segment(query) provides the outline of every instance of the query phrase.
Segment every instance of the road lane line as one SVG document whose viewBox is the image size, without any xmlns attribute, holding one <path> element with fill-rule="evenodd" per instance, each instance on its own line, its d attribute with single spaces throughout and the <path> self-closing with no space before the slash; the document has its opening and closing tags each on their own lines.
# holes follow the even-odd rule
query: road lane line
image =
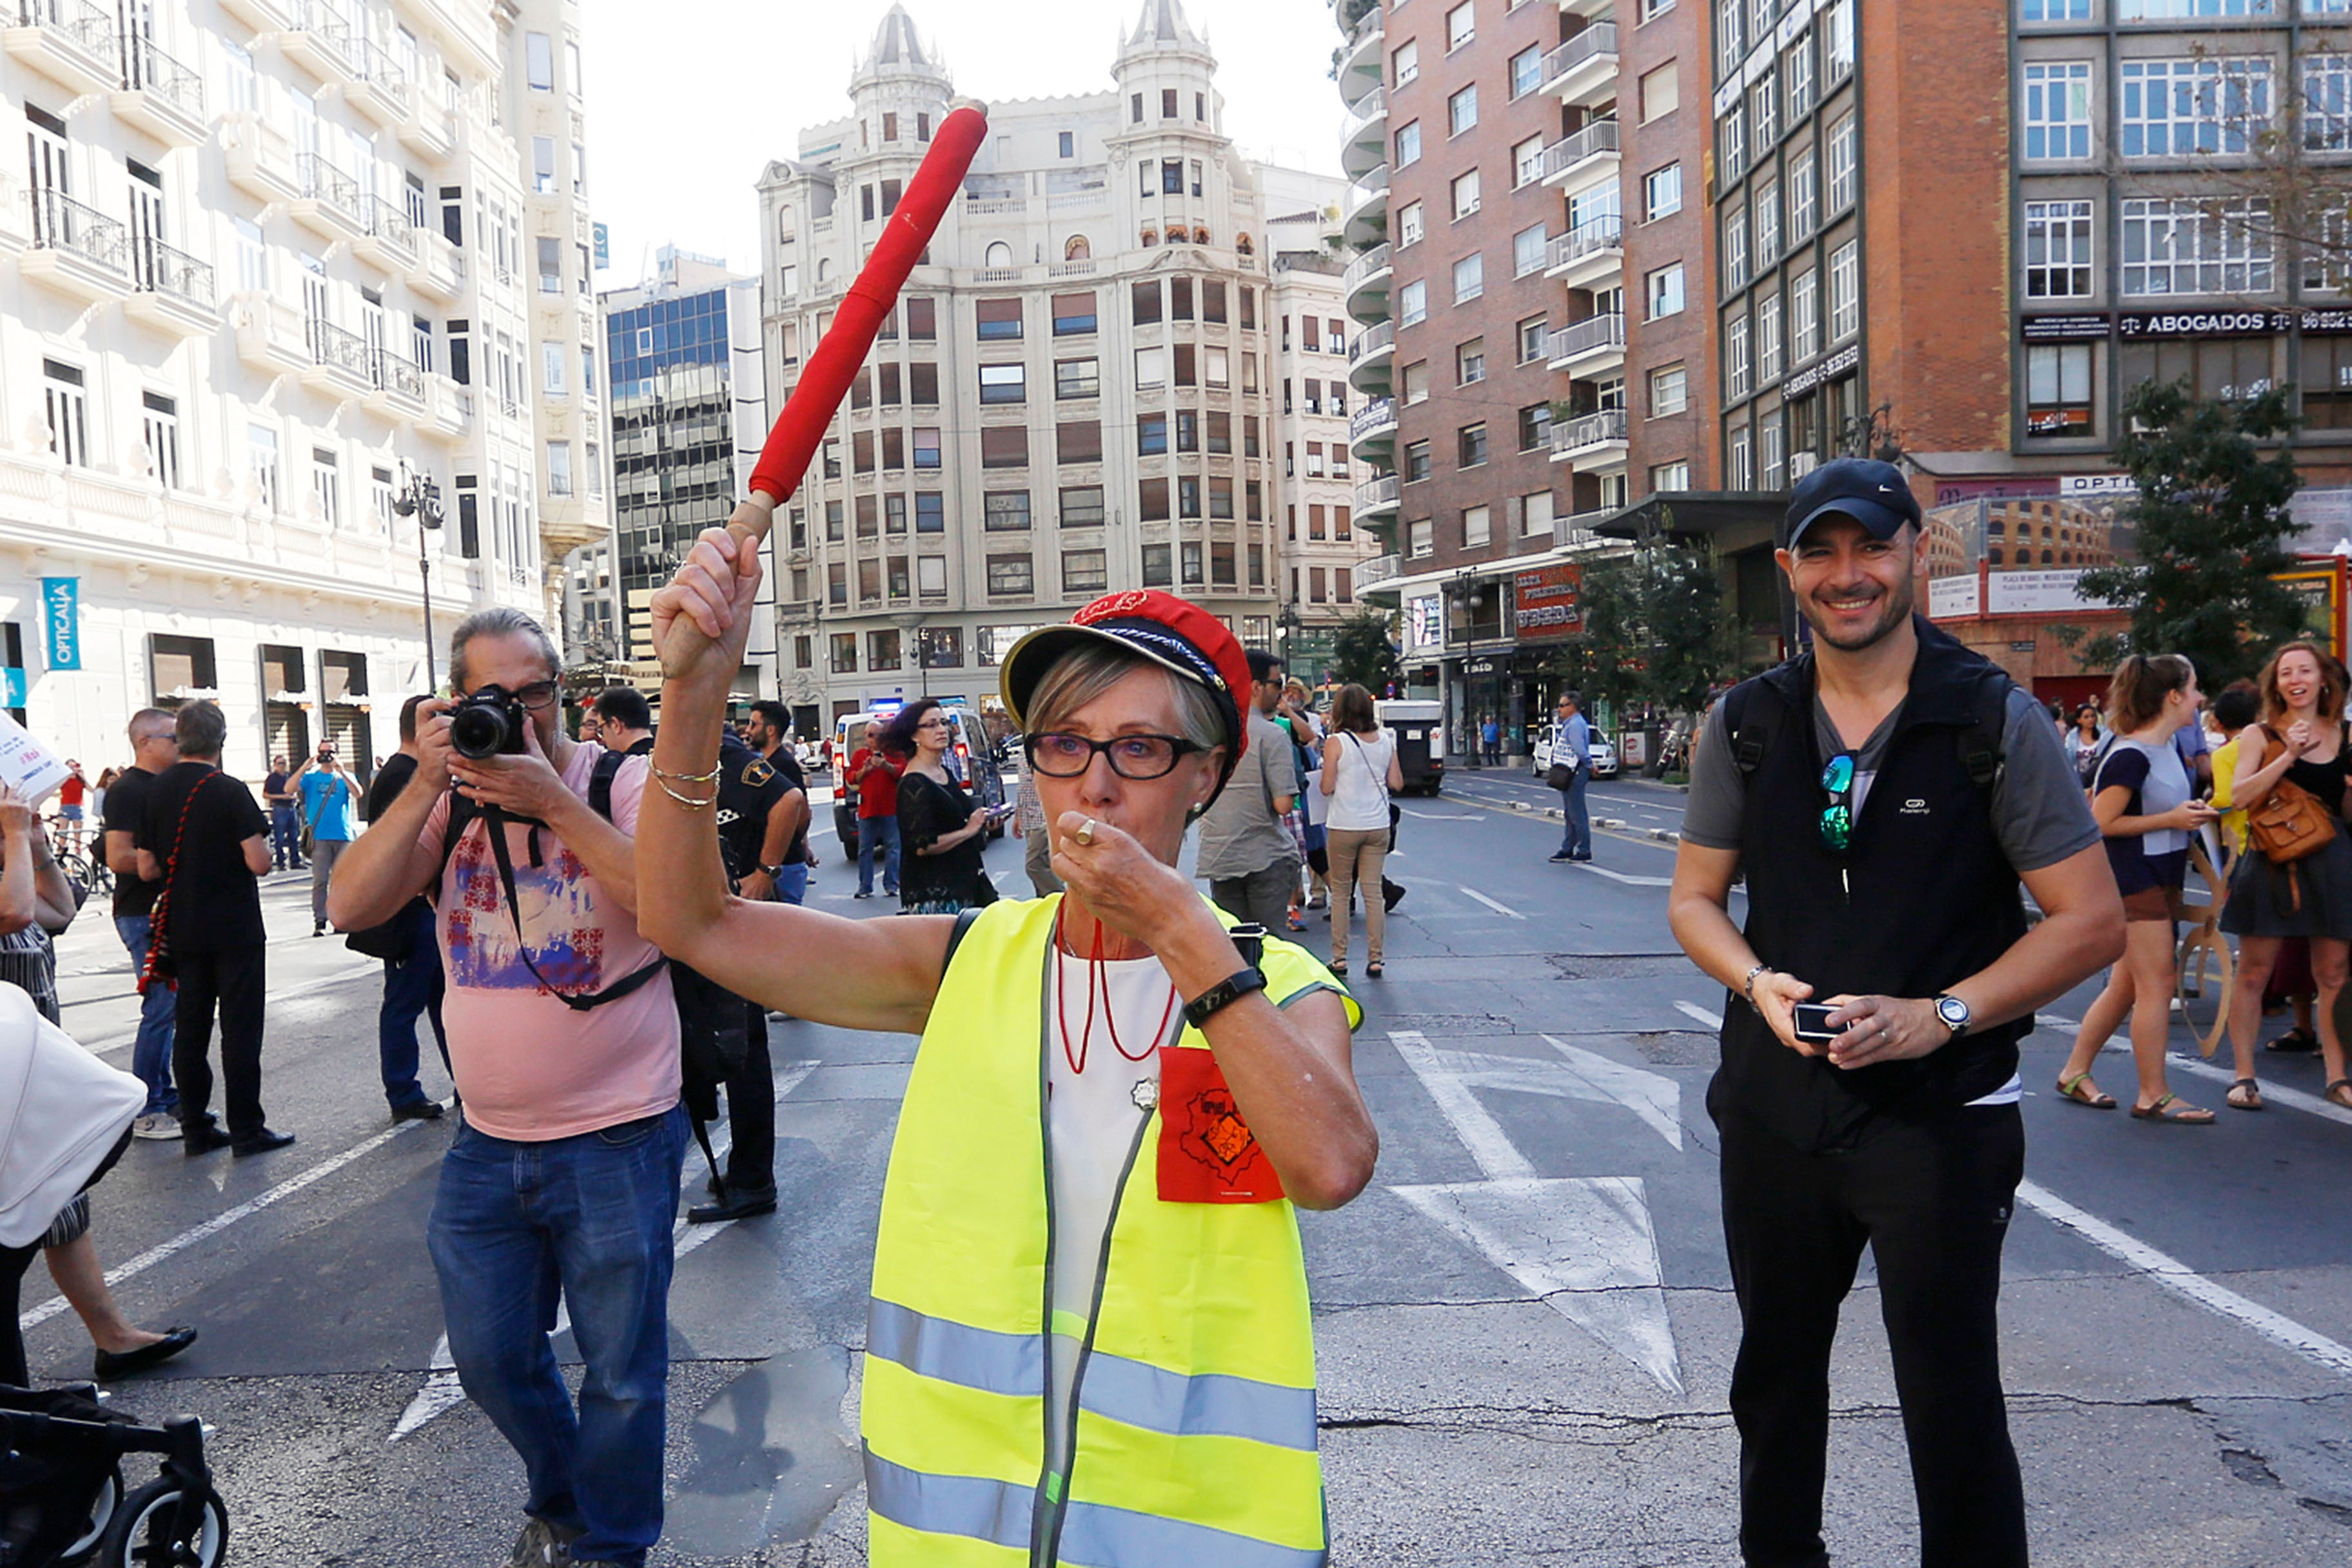
<svg viewBox="0 0 2352 1568">
<path fill-rule="evenodd" d="M 1389 1039 L 1452 1124 L 1487 1178 L 1498 1181 L 1533 1178 L 1537 1173 L 1531 1163 L 1521 1153 L 1469 1088 L 1444 1068 L 1424 1033 L 1418 1031 L 1390 1031 Z"/>
<path fill-rule="evenodd" d="M 2352 1377 L 2352 1349 L 2195 1272 L 2183 1263 L 2075 1206 L 2030 1180 L 2018 1186 L 2019 1201 L 2179 1296 L 2234 1321 L 2331 1371 Z"/>
<path fill-rule="evenodd" d="M 2264 1082 L 2260 1089 L 2265 1103 L 2274 1102 L 2352 1127 L 2352 1111 L 2303 1090 Z M 2170 1055 L 2170 1065 L 2189 1074 L 2219 1083 L 2233 1084 L 2237 1081 L 2235 1072 L 2177 1052 Z"/>
<path fill-rule="evenodd" d="M 1673 1004 L 1676 1010 L 1703 1024 L 1712 1030 L 1721 1030 L 1724 1021 L 1722 1016 L 1693 1002 L 1678 1000 Z"/>
<path fill-rule="evenodd" d="M 1672 878 L 1646 876 L 1623 873 L 1608 868 L 1592 862 L 1576 862 L 1570 868 L 1598 875 L 1621 883 L 1633 886 L 1666 888 L 1672 885 Z"/>
<path fill-rule="evenodd" d="M 1459 887 L 1458 891 L 1496 911 L 1515 920 L 1525 920 L 1525 916 L 1483 893 L 1466 887 Z"/>
<path fill-rule="evenodd" d="M 144 1271 L 242 1220 L 310 1187 L 394 1140 L 428 1123 L 410 1121 L 398 1122 L 333 1157 L 106 1271 L 104 1279 L 110 1287 Z M 50 1298 L 21 1315 L 20 1329 L 28 1330 L 66 1310 L 68 1304 L 62 1295 Z"/>
</svg>

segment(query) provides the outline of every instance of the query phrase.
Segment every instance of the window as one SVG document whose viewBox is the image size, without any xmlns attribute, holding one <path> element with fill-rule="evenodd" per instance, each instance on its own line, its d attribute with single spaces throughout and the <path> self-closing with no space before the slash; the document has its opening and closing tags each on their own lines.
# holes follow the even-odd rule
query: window
<svg viewBox="0 0 2352 1568">
<path fill-rule="evenodd" d="M 1469 44 L 1475 37 L 1475 25 L 1474 5 L 1469 0 L 1464 2 L 1448 11 L 1445 20 L 1447 37 L 1447 47 L 1449 54 Z"/>
<path fill-rule="evenodd" d="M 1405 168 L 1419 161 L 1422 152 L 1421 128 L 1416 121 L 1400 128 L 1394 134 L 1394 163 L 1397 169 Z"/>
<path fill-rule="evenodd" d="M 883 496 L 884 521 L 885 535 L 904 536 L 908 531 L 907 497 L 898 493 L 889 493 Z"/>
<path fill-rule="evenodd" d="M 1475 168 L 1451 181 L 1452 213 L 1454 220 L 1459 221 L 1476 213 L 1480 206 L 1480 173 Z"/>
<path fill-rule="evenodd" d="M 1752 272 L 1748 243 L 1748 219 L 1744 208 L 1726 213 L 1723 222 L 1723 256 L 1725 289 L 1727 293 L 1734 293 L 1747 286 Z"/>
<path fill-rule="evenodd" d="M 1105 522 L 1105 502 L 1103 487 L 1094 486 L 1062 488 L 1058 494 L 1058 514 L 1060 525 L 1065 528 L 1099 527 Z"/>
<path fill-rule="evenodd" d="M 1676 61 L 1668 62 L 1641 76 L 1638 81 L 1638 106 L 1642 122 L 1646 123 L 1678 109 L 1678 80 Z"/>
<path fill-rule="evenodd" d="M 1100 461 L 1103 455 L 1101 426 L 1097 420 L 1063 422 L 1056 426 L 1056 461 L 1065 464 Z"/>
<path fill-rule="evenodd" d="M 1222 324 L 1227 321 L 1227 290 L 1224 281 L 1213 279 L 1203 279 L 1201 288 L 1201 320 L 1205 322 Z M 1338 330 L 1335 325 L 1333 336 L 1338 337 Z"/>
<path fill-rule="evenodd" d="M 1419 243 L 1423 236 L 1423 205 L 1419 199 L 1404 205 L 1399 211 L 1399 234 L 1398 244 L 1401 248 Z"/>
<path fill-rule="evenodd" d="M 1749 318 L 1744 313 L 1732 319 L 1727 325 L 1724 340 L 1725 378 L 1725 397 L 1728 402 L 1746 398 L 1752 389 L 1752 369 Z"/>
<path fill-rule="evenodd" d="M 1510 99 L 1514 101 L 1539 89 L 1542 83 L 1542 47 L 1538 44 L 1533 44 L 1510 58 L 1507 63 Z"/>
<path fill-rule="evenodd" d="M 986 556 L 987 593 L 992 596 L 1024 595 L 1034 593 L 1034 567 L 1032 559 L 1028 554 L 1010 555 L 992 555 Z"/>
<path fill-rule="evenodd" d="M 1748 100 L 1753 144 L 1759 158 L 1768 153 L 1779 136 L 1778 100 L 1773 72 L 1768 67 L 1749 89 Z"/>
<path fill-rule="evenodd" d="M 1401 88 L 1416 79 L 1418 75 L 1418 57 L 1417 41 L 1408 41 L 1391 52 L 1391 66 L 1392 85 Z"/>
<path fill-rule="evenodd" d="M 1776 414 L 1768 417 L 1761 426 L 1762 487 L 1767 490 L 1781 489 L 1785 482 L 1787 447 L 1787 431 L 1780 416 Z"/>
<path fill-rule="evenodd" d="M 1653 221 L 1680 211 L 1683 204 L 1683 180 L 1679 162 L 1651 172 L 1644 178 L 1643 186 L 1645 220 Z"/>
<path fill-rule="evenodd" d="M 1092 333 L 1097 330 L 1097 297 L 1092 290 L 1081 293 L 1055 295 L 1052 300 L 1053 318 L 1053 333 L 1056 336 Z"/>
<path fill-rule="evenodd" d="M 857 635 L 853 632 L 831 634 L 831 669 L 833 673 L 855 673 L 857 668 Z M 846 594 L 835 594 L 835 598 L 836 603 L 844 602 Z M 836 563 L 833 570 L 839 573 L 841 566 Z"/>
<path fill-rule="evenodd" d="M 2027 62 L 2022 68 L 2023 95 L 2021 112 L 2023 159 L 2030 163 L 2085 159 L 2091 155 L 2090 97 L 2092 67 L 2089 62 Z M 2136 76 L 2135 98 L 2145 84 Z"/>
<path fill-rule="evenodd" d="M 900 634 L 896 628 L 870 630 L 866 633 L 867 646 L 867 668 L 872 670 L 889 670 L 898 668 L 901 662 Z"/>
<path fill-rule="evenodd" d="M 982 299 L 976 301 L 977 337 L 982 342 L 1017 340 L 1022 337 L 1022 300 L 1017 298 L 1005 299 Z"/>
<path fill-rule="evenodd" d="M 274 513 L 279 510 L 278 442 L 276 430 L 258 425 L 249 425 L 248 429 L 248 466 L 257 501 L 265 510 Z"/>
<path fill-rule="evenodd" d="M 80 368 L 46 358 L 43 362 L 45 403 L 49 450 L 68 466 L 89 467 L 91 460 L 89 444 L 85 374 Z M 273 470 L 275 446 L 272 436 Z"/>
<path fill-rule="evenodd" d="M 1512 188 L 1517 190 L 1537 183 L 1541 178 L 1542 171 L 1544 141 L 1541 134 L 1527 138 L 1511 148 Z"/>
<path fill-rule="evenodd" d="M 1427 309 L 1427 285 L 1424 279 L 1415 279 L 1402 285 L 1398 291 L 1400 327 L 1410 327 L 1425 320 Z"/>
<path fill-rule="evenodd" d="M 1482 422 L 1460 428 L 1457 434 L 1457 466 L 1465 469 L 1486 464 L 1488 453 L 1486 426 Z"/>
<path fill-rule="evenodd" d="M 1453 265 L 1453 300 L 1458 305 L 1478 298 L 1483 294 L 1483 253 L 1475 253 L 1458 260 Z"/>
<path fill-rule="evenodd" d="M 313 497 L 321 526 L 331 531 L 338 527 L 341 520 L 339 467 L 337 456 L 331 449 L 313 447 Z"/>
<path fill-rule="evenodd" d="M 1516 326 L 1517 356 L 1518 363 L 1525 364 L 1545 358 L 1549 323 L 1547 316 L 1538 315 L 1519 321 Z"/>
<path fill-rule="evenodd" d="M 1743 426 L 1731 432 L 1728 441 L 1728 456 L 1727 466 L 1731 488 L 1738 489 L 1752 489 L 1754 479 L 1753 444 L 1752 433 L 1748 427 Z"/>
<path fill-rule="evenodd" d="M 1157 388 L 1166 385 L 1166 349 L 1154 347 L 1139 349 L 1134 353 L 1135 385 L 1140 389 Z"/>
<path fill-rule="evenodd" d="M 1542 269 L 1546 262 L 1546 246 L 1548 237 L 1545 224 L 1538 223 L 1513 235 L 1514 278 L 1519 278 Z"/>
<path fill-rule="evenodd" d="M 555 142 L 553 138 L 546 136 L 532 136 L 532 145 L 534 190 L 536 194 L 556 194 L 557 184 Z"/>
<path fill-rule="evenodd" d="M 1169 449 L 1168 443 L 1169 417 L 1164 412 L 1141 414 L 1138 417 L 1138 453 L 1143 456 L 1165 455 Z"/>
<path fill-rule="evenodd" d="M 1402 377 L 1402 403 L 1408 406 L 1424 401 L 1429 395 L 1428 366 L 1426 361 L 1418 361 L 1404 367 Z"/>
<path fill-rule="evenodd" d="M 1433 527 L 1432 519 L 1417 519 L 1407 523 L 1408 552 L 1410 558 L 1428 557 L 1433 553 Z"/>
<path fill-rule="evenodd" d="M 1057 135 L 1057 156 L 1066 159 L 1075 156 L 1075 140 L 1074 133 L 1070 132 L 1059 132 Z"/>
<path fill-rule="evenodd" d="M 2126 198 L 2121 204 L 2121 292 L 2127 297 L 2173 294 L 2266 292 L 2273 287 L 2272 242 L 2266 202 L 2256 198 L 2213 204 L 2193 198 Z"/>
<path fill-rule="evenodd" d="M 1746 122 L 1744 104 L 1736 104 L 1722 121 L 1718 130 L 1721 182 L 1726 185 L 1740 177 L 1746 170 Z"/>
<path fill-rule="evenodd" d="M 1830 215 L 1840 214 L 1853 204 L 1856 184 L 1856 135 L 1854 116 L 1848 112 L 1832 125 L 1829 135 L 1827 210 Z"/>
<path fill-rule="evenodd" d="M 1687 460 L 1679 460 L 1651 467 L 1649 472 L 1650 489 L 1654 492 L 1684 491 L 1689 489 L 1689 466 Z"/>
<path fill-rule="evenodd" d="M 2340 54 L 2311 54 L 2305 58 L 2300 102 L 2305 149 L 2312 151 L 2352 152 L 2352 58 Z"/>
<path fill-rule="evenodd" d="M 1181 276 L 1170 279 L 1170 315 L 1171 321 L 1190 321 L 1193 319 L 1192 298 L 1192 279 Z M 1316 346 L 1310 336 L 1307 345 L 1310 349 Z"/>
<path fill-rule="evenodd" d="M 985 491 L 983 498 L 984 530 L 989 531 L 1021 531 L 1031 527 L 1031 499 L 1028 491 Z"/>
<path fill-rule="evenodd" d="M 568 441 L 551 441 L 547 444 L 547 461 L 548 489 L 551 495 L 567 497 L 572 494 L 572 444 Z"/>
<path fill-rule="evenodd" d="M 1457 346 L 1456 353 L 1457 373 L 1457 384 L 1467 385 L 1483 381 L 1486 375 L 1483 338 L 1471 340 Z"/>
<path fill-rule="evenodd" d="M 1789 164 L 1788 185 L 1788 238 L 1792 247 L 1812 235 L 1817 220 L 1817 166 L 1813 150 L 1807 148 L 1792 155 Z"/>
<path fill-rule="evenodd" d="M 1179 408 L 1174 414 L 1175 449 L 1180 452 L 1194 452 L 1199 450 L 1199 425 L 1198 411 L 1188 408 Z"/>
<path fill-rule="evenodd" d="M 1187 585 L 1198 585 L 1203 582 L 1202 545 L 1193 542 L 1183 542 L 1180 548 L 1180 564 L 1182 583 Z"/>
<path fill-rule="evenodd" d="M 2117 67 L 2120 153 L 2126 157 L 2168 157 L 2245 152 L 2272 112 L 2271 69 L 2268 58 L 2190 58 L 2124 60 Z"/>
<path fill-rule="evenodd" d="M 2086 436 L 2092 432 L 2092 345 L 2088 343 L 2032 344 L 2027 347 L 2027 434 L 2032 437 Z"/>
<path fill-rule="evenodd" d="M 1025 366 L 1019 364 L 984 364 L 979 367 L 980 401 L 983 405 L 1020 404 L 1025 402 Z"/>
<path fill-rule="evenodd" d="M 1553 532 L 1554 510 L 1554 496 L 1549 490 L 1527 494 L 1520 499 L 1521 534 L 1526 537 Z"/>
<path fill-rule="evenodd" d="M 1057 399 L 1064 399 L 1097 396 L 1099 393 L 1098 360 L 1092 358 L 1082 359 L 1057 361 L 1055 364 L 1055 395 Z"/>
<path fill-rule="evenodd" d="M 1449 135 L 1458 135 L 1475 127 L 1478 120 L 1476 87 L 1474 83 L 1449 96 L 1447 100 Z"/>
<path fill-rule="evenodd" d="M 561 397 L 565 393 L 564 377 L 567 356 L 565 345 L 555 342 L 541 342 L 542 372 L 541 389 L 544 394 Z"/>
<path fill-rule="evenodd" d="M 1808 268 L 1790 281 L 1788 291 L 1789 306 L 1790 356 L 1792 363 L 1801 363 L 1817 354 L 1821 347 L 1817 272 Z"/>
<path fill-rule="evenodd" d="M 1548 445 L 1551 409 L 1549 402 L 1540 402 L 1519 408 L 1517 418 L 1518 449 L 1523 452 L 1538 449 Z"/>
<path fill-rule="evenodd" d="M 560 295 L 563 289 L 561 253 L 561 242 L 558 238 L 541 237 L 536 239 L 538 283 L 539 292 L 542 295 Z"/>
<path fill-rule="evenodd" d="M 1199 477 L 1181 475 L 1176 479 L 1176 486 L 1179 518 L 1198 519 L 1202 516 L 1201 486 Z M 1196 574 L 1188 576 L 1188 581 L 1199 581 Z"/>
<path fill-rule="evenodd" d="M 1179 90 L 1173 88 L 1164 88 L 1161 92 L 1160 118 L 1170 120 L 1179 119 Z"/>
<path fill-rule="evenodd" d="M 939 427 L 915 427 L 912 431 L 912 446 L 913 468 L 918 470 L 928 469 L 935 470 L 940 468 L 940 433 Z"/>
<path fill-rule="evenodd" d="M 2025 295 L 2030 299 L 2084 299 L 2093 294 L 2093 202 L 2084 201 L 2028 202 L 2024 204 L 2025 253 Z"/>
<path fill-rule="evenodd" d="M 943 493 L 936 491 L 918 491 L 915 495 L 915 531 L 919 533 L 944 533 Z"/>
<path fill-rule="evenodd" d="M 1783 368 L 1783 301 L 1778 294 L 1758 300 L 1755 312 L 1756 357 L 1759 386 L 1769 385 L 1779 379 Z"/>
<path fill-rule="evenodd" d="M 2126 21 L 2199 18 L 2219 16 L 2268 16 L 2284 8 L 2283 0 L 2118 0 L 2118 18 Z M 2342 10 L 2341 5 L 2326 0 L 2307 0 L 2304 6 L 2305 14 Z"/>
<path fill-rule="evenodd" d="M 142 434 L 150 477 L 166 490 L 180 489 L 179 426 L 174 398 L 151 392 L 142 394 Z"/>
<path fill-rule="evenodd" d="M 1427 439 L 1406 444 L 1404 455 L 1403 475 L 1404 482 L 1411 483 L 1428 479 L 1432 473 L 1431 444 Z"/>
<path fill-rule="evenodd" d="M 1832 254 L 1830 264 L 1829 283 L 1830 340 L 1835 343 L 1858 332 L 1860 315 L 1858 261 L 1858 241 L 1848 241 Z"/>
<path fill-rule="evenodd" d="M 960 626 L 923 627 L 918 632 L 919 666 L 924 668 L 958 668 L 963 666 L 962 630 Z M 944 558 L 926 557 L 920 563 L 926 569 L 922 574 L 921 588 L 924 595 L 945 595 Z M 938 568 L 934 584 L 934 574 L 927 568 Z"/>
<path fill-rule="evenodd" d="M 1679 363 L 1652 371 L 1649 376 L 1649 416 L 1658 417 L 1683 413 L 1687 408 L 1687 376 L 1685 367 Z"/>
<path fill-rule="evenodd" d="M 1162 305 L 1160 286 L 1157 278 L 1136 281 L 1131 287 L 1131 321 L 1139 325 L 1159 323 L 1162 319 Z"/>
<path fill-rule="evenodd" d="M 1854 61 L 1854 51 L 1853 0 L 1832 0 L 1824 12 L 1822 27 L 1828 80 L 1834 85 L 1852 72 Z"/>
<path fill-rule="evenodd" d="M 1463 547 L 1468 549 L 1484 547 L 1492 542 L 1491 510 L 1486 503 L 1465 507 L 1462 515 Z"/>
<path fill-rule="evenodd" d="M 596 352 L 593 344 L 583 343 L 581 347 L 582 360 L 582 391 L 584 397 L 594 397 L 597 391 L 596 364 Z M 429 333 L 429 329 L 420 317 L 418 326 L 421 341 Z"/>
<path fill-rule="evenodd" d="M 530 31 L 526 35 L 528 86 L 536 90 L 551 90 L 553 71 L 551 35 Z"/>
<path fill-rule="evenodd" d="M 1741 0 L 1718 0 L 1718 18 L 1716 31 L 1718 55 L 1718 76 L 1727 78 L 1738 75 L 1744 51 L 1743 43 L 1744 7 Z"/>
<path fill-rule="evenodd" d="M 1788 116 L 1792 126 L 1813 108 L 1816 97 L 1812 40 L 1810 35 L 1803 35 L 1783 54 L 1781 68 L 1787 100 Z"/>
<path fill-rule="evenodd" d="M 1680 262 L 1649 272 L 1645 280 L 1648 319 L 1654 320 L 1679 313 L 1685 307 L 1685 269 Z"/>
</svg>

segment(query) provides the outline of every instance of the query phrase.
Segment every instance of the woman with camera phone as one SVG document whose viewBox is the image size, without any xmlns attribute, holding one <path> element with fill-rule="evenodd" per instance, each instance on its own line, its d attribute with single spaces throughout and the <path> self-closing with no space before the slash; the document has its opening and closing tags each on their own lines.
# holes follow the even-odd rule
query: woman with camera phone
<svg viewBox="0 0 2352 1568">
<path fill-rule="evenodd" d="M 712 529 L 651 606 L 665 714 L 638 834 L 645 860 L 671 869 L 640 887 L 639 920 L 655 942 L 732 991 L 821 1024 L 922 1034 L 898 1124 L 877 1236 L 862 1413 L 872 1562 L 879 1568 L 1010 1559 L 1043 1563 L 1139 1559 L 1189 1539 L 1211 1560 L 1243 1545 L 1304 1563 L 1327 1552 L 1315 1421 L 1312 1328 L 1294 1208 L 1345 1205 L 1371 1177 L 1378 1139 L 1351 1073 L 1349 1033 L 1361 1015 L 1320 963 L 1295 944 L 1231 927 L 1175 865 L 1187 825 L 1217 795 L 1246 742 L 1247 661 L 1222 621 L 1163 593 L 1114 594 L 1018 642 L 1003 661 L 1002 692 L 1024 738 L 1066 893 L 945 915 L 855 922 L 803 908 L 728 900 L 719 880 L 709 777 L 730 683 L 740 663 L 760 579 L 757 546 Z"/>
<path fill-rule="evenodd" d="M 900 891 L 903 913 L 952 914 L 996 901 L 983 865 L 984 833 L 992 814 L 976 805 L 944 763 L 951 735 L 950 721 L 937 700 L 924 699 L 901 709 L 883 731 L 881 749 L 906 763 L 898 783 L 896 814 L 902 853 Z M 974 765 L 993 765 L 979 759 Z"/>
</svg>

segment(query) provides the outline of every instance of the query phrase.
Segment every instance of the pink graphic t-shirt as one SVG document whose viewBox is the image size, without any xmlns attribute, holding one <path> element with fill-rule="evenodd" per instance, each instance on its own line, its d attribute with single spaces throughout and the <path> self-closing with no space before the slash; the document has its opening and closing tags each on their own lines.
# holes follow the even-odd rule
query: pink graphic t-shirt
<svg viewBox="0 0 2352 1568">
<path fill-rule="evenodd" d="M 680 1099 L 679 1034 L 672 985 L 666 971 L 625 997 L 579 1013 L 548 993 L 525 965 L 488 838 L 488 824 L 478 820 L 467 826 L 446 869 L 436 921 L 448 983 L 444 1009 L 454 1073 L 468 1122 L 485 1134 L 513 1141 L 541 1142 L 572 1136 L 666 1111 Z M 601 991 L 658 955 L 637 932 L 633 915 L 602 892 L 580 859 L 545 827 L 537 828 L 541 864 L 533 865 L 526 826 L 506 826 L 529 957 L 548 984 L 574 995 Z M 611 802 L 615 826 L 633 837 L 646 775 L 646 759 L 631 758 L 614 778 Z M 580 744 L 561 772 L 567 787 L 585 797 L 599 749 Z M 419 842 L 438 853 L 450 809 L 446 795 L 430 815 Z"/>
</svg>

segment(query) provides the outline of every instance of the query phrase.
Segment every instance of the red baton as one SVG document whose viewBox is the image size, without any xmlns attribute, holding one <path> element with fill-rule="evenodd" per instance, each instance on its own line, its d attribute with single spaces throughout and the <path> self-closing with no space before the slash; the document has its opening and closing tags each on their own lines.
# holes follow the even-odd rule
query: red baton
<svg viewBox="0 0 2352 1568">
<path fill-rule="evenodd" d="M 775 506 L 794 493 L 817 447 L 913 267 L 932 237 L 987 132 L 985 108 L 969 102 L 947 116 L 863 268 L 849 289 L 830 327 L 808 361 L 801 380 L 772 428 L 751 479 L 751 495 L 734 510 L 728 527 L 740 536 L 755 540 L 766 536 Z"/>
</svg>

